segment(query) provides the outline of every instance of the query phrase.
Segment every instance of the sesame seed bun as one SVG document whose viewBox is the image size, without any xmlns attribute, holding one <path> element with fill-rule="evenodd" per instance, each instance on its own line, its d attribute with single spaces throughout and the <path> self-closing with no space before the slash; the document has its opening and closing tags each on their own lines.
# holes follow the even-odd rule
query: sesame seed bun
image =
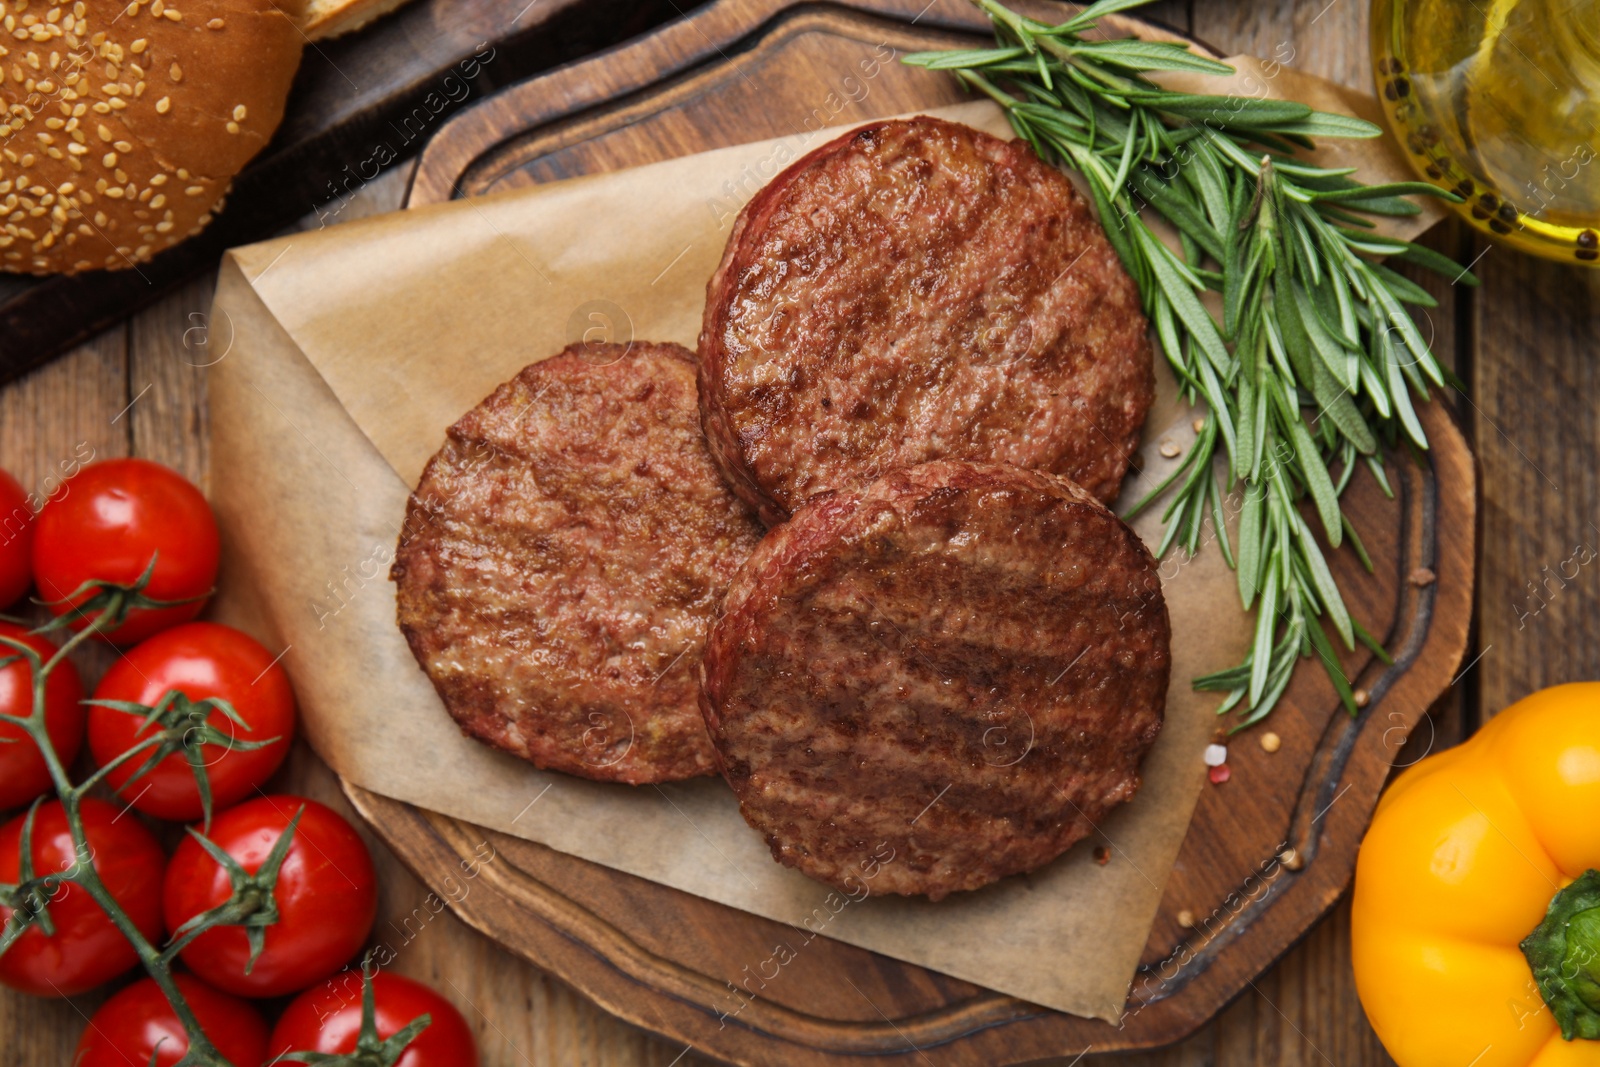
<svg viewBox="0 0 1600 1067">
<path fill-rule="evenodd" d="M 293 21 L 297 7 L 286 12 L 267 0 L 0 0 L 0 270 L 37 274 L 131 268 L 204 228 L 220 207 L 234 175 L 266 144 L 279 123 L 304 38 Z"/>
</svg>

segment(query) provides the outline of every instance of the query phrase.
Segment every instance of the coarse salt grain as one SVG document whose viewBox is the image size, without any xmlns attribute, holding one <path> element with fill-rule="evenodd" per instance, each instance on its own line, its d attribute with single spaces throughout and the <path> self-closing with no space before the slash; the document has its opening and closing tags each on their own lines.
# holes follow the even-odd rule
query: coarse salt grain
<svg viewBox="0 0 1600 1067">
<path fill-rule="evenodd" d="M 1209 744 L 1205 750 L 1203 758 L 1206 766 L 1211 767 L 1219 766 L 1225 763 L 1227 759 L 1227 748 L 1220 744 Z"/>
</svg>

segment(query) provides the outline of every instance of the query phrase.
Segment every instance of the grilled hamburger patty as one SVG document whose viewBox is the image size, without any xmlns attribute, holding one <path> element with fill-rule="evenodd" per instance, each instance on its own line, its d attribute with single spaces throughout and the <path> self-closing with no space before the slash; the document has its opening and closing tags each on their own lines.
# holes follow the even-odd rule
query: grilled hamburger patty
<svg viewBox="0 0 1600 1067">
<path fill-rule="evenodd" d="M 526 368 L 455 424 L 412 495 L 391 576 L 397 584 L 399 626 L 450 712 L 467 734 L 547 768 L 591 778 L 638 784 L 713 773 L 713 755 L 697 703 L 696 671 L 705 633 L 725 585 L 761 537 L 755 517 L 726 489 L 706 449 L 699 425 L 692 354 L 678 345 L 637 343 L 632 346 L 578 346 Z"/>
<path fill-rule="evenodd" d="M 721 264 L 710 282 L 700 342 L 700 396 L 708 444 L 736 491 L 774 523 L 818 492 L 862 486 L 890 469 L 941 457 L 1005 462 L 1071 477 L 1104 501 L 1115 498 L 1153 396 L 1152 351 L 1137 289 L 1070 181 L 1021 142 L 1006 142 L 963 125 L 921 117 L 870 125 L 839 138 L 793 164 L 750 200 L 736 221 Z"/>
<path fill-rule="evenodd" d="M 866 487 L 817 498 L 768 534 L 731 583 L 702 661 L 703 708 L 721 768 L 750 824 L 764 835 L 777 861 L 848 891 L 939 897 L 1040 867 L 1063 852 L 1138 789 L 1140 762 L 1160 731 L 1170 664 L 1168 619 L 1154 560 L 1135 534 L 1087 492 L 1064 479 L 1007 465 L 937 461 L 891 473 Z"/>
</svg>

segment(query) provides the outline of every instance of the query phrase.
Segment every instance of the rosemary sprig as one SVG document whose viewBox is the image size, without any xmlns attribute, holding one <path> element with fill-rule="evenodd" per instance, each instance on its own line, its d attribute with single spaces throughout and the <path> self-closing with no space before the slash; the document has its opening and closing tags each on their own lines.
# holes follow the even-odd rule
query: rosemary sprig
<svg viewBox="0 0 1600 1067">
<path fill-rule="evenodd" d="M 1235 731 L 1263 719 L 1283 693 L 1299 658 L 1317 654 L 1350 714 L 1358 709 L 1323 620 L 1349 649 L 1358 639 L 1386 661 L 1383 647 L 1350 614 L 1300 502 L 1308 499 L 1326 543 L 1336 549 L 1347 540 L 1369 571 L 1372 565 L 1339 501 L 1357 468 L 1365 465 L 1391 497 L 1380 447 L 1405 439 L 1418 450 L 1429 447 L 1414 405 L 1447 377 L 1402 305 L 1435 305 L 1427 292 L 1375 260 L 1389 255 L 1477 283 L 1450 260 L 1418 245 L 1377 235 L 1368 216 L 1417 214 L 1410 193 L 1453 197 L 1425 183 L 1360 184 L 1350 170 L 1312 166 L 1294 157 L 1316 137 L 1373 137 L 1382 132 L 1370 122 L 1288 101 L 1167 91 L 1143 75 L 1161 70 L 1227 74 L 1233 69 L 1172 42 L 1086 39 L 1100 17 L 1149 0 L 1101 0 L 1056 26 L 1014 13 L 996 0 L 972 0 L 995 25 L 995 48 L 908 54 L 904 63 L 948 72 L 1002 106 L 1016 132 L 1044 158 L 1081 172 L 1111 243 L 1141 290 L 1143 303 L 1186 399 L 1210 409 L 1194 445 L 1176 470 L 1130 511 L 1129 518 L 1172 489 L 1159 555 L 1175 544 L 1195 554 L 1208 518 L 1255 622 L 1251 651 L 1239 666 L 1194 680 L 1196 688 L 1227 693 L 1218 714 L 1239 708 Z M 1148 206 L 1178 230 L 1183 252 L 1169 250 L 1139 215 Z M 1237 553 L 1229 542 L 1225 514 L 1234 487 L 1242 488 Z M 1222 294 L 1220 324 L 1200 299 L 1206 289 Z"/>
</svg>

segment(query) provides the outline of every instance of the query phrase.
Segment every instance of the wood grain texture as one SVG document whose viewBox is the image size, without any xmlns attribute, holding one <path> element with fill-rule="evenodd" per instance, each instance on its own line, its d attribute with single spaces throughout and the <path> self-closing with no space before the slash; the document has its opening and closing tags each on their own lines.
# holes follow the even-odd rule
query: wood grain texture
<svg viewBox="0 0 1600 1067">
<path fill-rule="evenodd" d="M 1548 270 L 1498 249 L 1478 265 L 1488 274 L 1500 256 L 1507 264 L 1474 295 L 1434 311 L 1439 355 L 1463 372 L 1480 415 L 1462 398 L 1465 428 L 1482 452 L 1484 514 L 1479 602 L 1484 657 L 1451 692 L 1475 718 L 1479 675 L 1501 655 L 1495 636 L 1517 641 L 1480 687 L 1489 711 L 1536 685 L 1594 674 L 1597 652 L 1574 641 L 1575 627 L 1595 622 L 1594 578 L 1585 570 L 1565 603 L 1555 599 L 1526 625 L 1558 624 L 1525 635 L 1506 607 L 1507 591 L 1522 590 L 1561 542 L 1558 531 L 1597 515 L 1592 404 L 1586 401 L 1595 328 L 1593 283 L 1570 271 Z M 0 391 L 0 464 L 36 486 L 81 442 L 90 441 L 103 456 L 135 451 L 204 475 L 204 375 L 172 366 L 184 343 L 210 298 L 203 283 L 167 298 L 136 318 Z M 567 986 L 512 957 L 444 911 L 425 926 L 400 954 L 396 969 L 435 984 L 462 1007 L 478 1034 L 485 1067 L 544 1065 L 592 1067 L 680 1067 L 711 1062 L 611 1018 Z M 1119 1055 L 1106 1061 L 1138 1067 L 1388 1063 L 1359 1012 L 1349 974 L 1347 907 L 1339 908 L 1210 1025 L 1172 1049 Z M 1300 49 L 1296 66 L 1365 87 L 1365 3 L 1341 0 L 1317 20 L 1322 3 L 1296 4 L 1288 0 L 1169 0 L 1150 10 L 1222 49 L 1266 52 L 1283 39 Z M 64 1064 L 97 997 L 49 1003 L 0 991 L 0 1067 Z M 428 907 L 426 889 L 374 840 L 383 886 L 381 929 Z M 334 804 L 343 803 L 330 772 L 302 745 L 274 787 L 302 791 Z M 1518 449 L 1546 466 L 1571 449 L 1577 480 L 1561 481 L 1572 503 L 1531 474 Z M 1442 227 L 1428 241 L 1454 254 L 1465 242 L 1468 260 L 1483 249 Z M 1445 707 L 1435 747 L 1454 741 L 1461 716 Z M 111 421 L 140 389 L 156 386 L 133 406 L 142 419 Z M 1413 275 L 1447 298 L 1455 294 L 1423 275 Z M 1067 1065 L 1077 1053 L 1066 1049 L 1056 1064 Z"/>
</svg>

